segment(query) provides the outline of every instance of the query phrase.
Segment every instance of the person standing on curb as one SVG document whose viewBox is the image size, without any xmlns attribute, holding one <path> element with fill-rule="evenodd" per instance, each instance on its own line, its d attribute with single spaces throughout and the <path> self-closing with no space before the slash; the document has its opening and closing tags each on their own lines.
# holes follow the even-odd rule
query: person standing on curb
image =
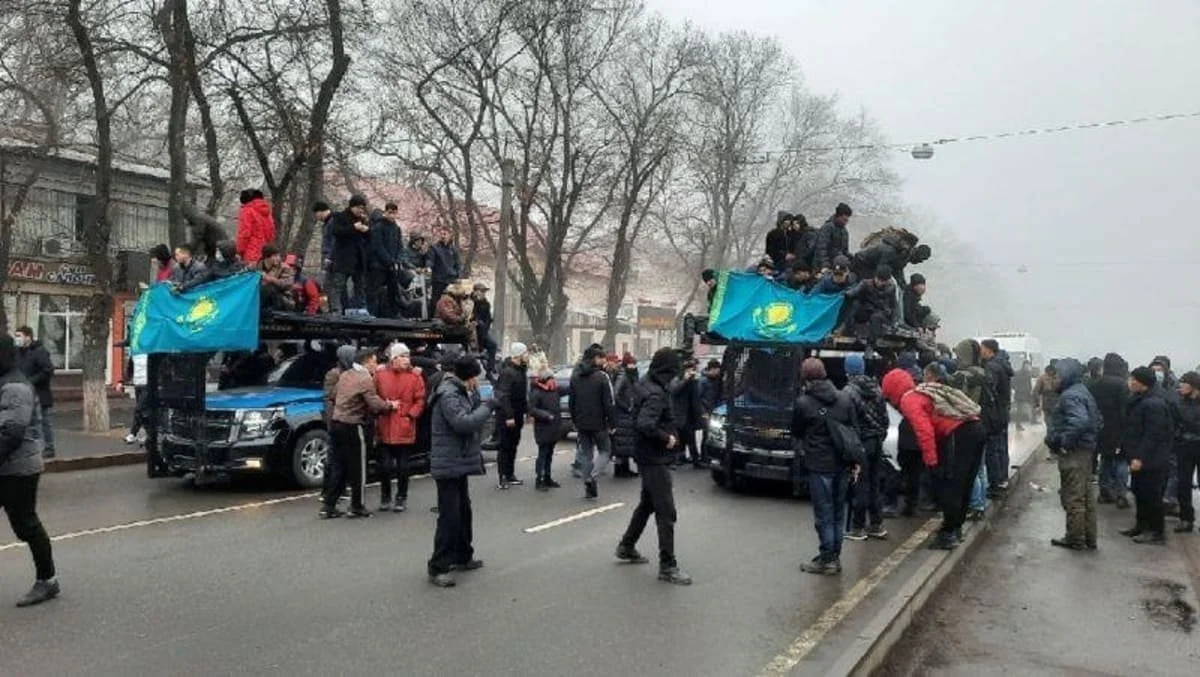
<svg viewBox="0 0 1200 677">
<path fill-rule="evenodd" d="M 1132 371 L 1129 384 L 1132 396 L 1127 406 L 1123 451 L 1129 460 L 1135 504 L 1135 526 L 1120 533 L 1133 539 L 1135 543 L 1165 545 L 1165 508 L 1162 497 L 1168 474 L 1168 457 L 1173 446 L 1174 426 L 1169 406 L 1154 371 L 1147 367 L 1140 367 Z"/>
<path fill-rule="evenodd" d="M 607 473 L 607 468 L 611 458 L 611 433 L 615 431 L 616 419 L 611 381 L 604 370 L 605 354 L 602 347 L 591 346 L 587 349 L 581 363 L 570 378 L 569 409 L 577 432 L 578 448 L 586 499 L 591 500 L 598 498 L 598 477 Z"/>
<path fill-rule="evenodd" d="M 496 406 L 495 400 L 481 402 L 478 390 L 478 379 L 482 370 L 477 360 L 463 355 L 453 364 L 452 372 L 444 375 L 430 401 L 432 416 L 432 440 L 430 460 L 430 473 L 436 484 L 438 507 L 433 553 L 427 564 L 427 571 L 431 585 L 442 588 L 455 587 L 456 581 L 450 574 L 454 571 L 474 571 L 483 567 L 483 561 L 474 558 L 471 500 L 469 494 L 469 477 L 486 474 L 481 447 L 481 432 Z"/>
<path fill-rule="evenodd" d="M 863 355 L 855 353 L 845 357 L 845 370 L 849 381 L 843 392 L 847 393 L 855 407 L 859 435 L 866 453 L 866 463 L 855 487 L 851 516 L 851 531 L 844 536 L 850 540 L 862 541 L 871 538 L 882 540 L 888 536 L 883 524 L 883 507 L 882 484 L 883 444 L 890 424 L 886 401 L 875 378 L 865 374 L 865 361 Z"/>
<path fill-rule="evenodd" d="M 497 462 L 498 476 L 497 489 L 506 490 L 511 486 L 520 486 L 525 483 L 515 476 L 515 463 L 522 430 L 528 410 L 528 400 L 529 380 L 527 375 L 528 349 L 524 343 L 515 342 L 510 345 L 509 357 L 503 362 L 494 388 L 499 436 L 499 446 Z"/>
<path fill-rule="evenodd" d="M 397 402 L 384 400 L 377 394 L 373 375 L 377 360 L 375 350 L 368 348 L 358 349 L 351 364 L 344 364 L 344 346 L 338 350 L 338 359 L 344 368 L 338 378 L 330 431 L 333 453 L 338 457 L 334 467 L 335 474 L 320 517 L 326 519 L 343 517 L 335 505 L 348 479 L 351 487 L 350 518 L 365 518 L 371 516 L 364 503 L 368 440 L 366 426 L 369 415 L 397 410 Z"/>
<path fill-rule="evenodd" d="M 376 389 L 380 398 L 397 403 L 396 408 L 377 417 L 376 439 L 380 447 L 379 457 L 383 468 L 380 480 L 381 486 L 380 511 L 406 512 L 407 507 L 410 461 L 416 449 L 418 422 L 424 410 L 426 395 L 423 375 L 413 367 L 409 348 L 404 343 L 395 343 L 388 349 L 389 363 L 387 368 L 377 370 L 375 375 Z M 396 495 L 393 504 L 392 485 L 393 476 L 396 481 Z"/>
<path fill-rule="evenodd" d="M 1061 481 L 1061 502 L 1066 515 L 1066 536 L 1050 540 L 1053 545 L 1074 550 L 1095 550 L 1097 546 L 1096 498 L 1091 485 L 1093 462 L 1103 421 L 1098 405 L 1083 380 L 1084 368 L 1076 359 L 1066 358 L 1057 363 L 1060 391 L 1055 410 L 1049 413 L 1045 444 L 1057 458 Z"/>
<path fill-rule="evenodd" d="M 1197 470 L 1200 465 L 1200 372 L 1187 372 L 1180 379 L 1178 390 L 1180 397 L 1177 407 L 1177 426 L 1175 438 L 1175 452 L 1177 460 L 1178 476 L 1177 492 L 1180 514 L 1180 524 L 1174 529 L 1175 533 L 1191 533 L 1195 526 L 1195 513 L 1193 505 L 1193 488 Z"/>
<path fill-rule="evenodd" d="M 1011 420 L 1013 368 L 995 339 L 986 339 L 980 342 L 980 355 L 984 368 L 991 380 L 995 397 L 995 420 L 991 422 L 985 454 L 988 482 L 988 497 L 993 499 L 1002 498 L 1008 490 L 1008 475 L 1010 463 L 1009 444 L 1009 425 Z"/>
<path fill-rule="evenodd" d="M 30 591 L 16 604 L 20 607 L 34 606 L 53 599 L 60 594 L 50 540 L 36 512 L 38 486 L 44 467 L 40 422 L 41 411 L 35 390 L 17 366 L 17 351 L 13 338 L 0 335 L 0 508 L 4 509 L 15 536 L 28 545 L 36 567 L 36 580 Z"/>
<path fill-rule="evenodd" d="M 22 326 L 15 331 L 15 342 L 17 349 L 17 365 L 33 388 L 39 401 L 41 411 L 40 418 L 41 436 L 44 458 L 52 459 L 56 456 L 52 422 L 53 402 L 52 381 L 55 369 L 51 356 L 43 344 L 35 339 L 33 329 L 27 326 Z"/>
<path fill-rule="evenodd" d="M 639 467 L 642 485 L 639 502 L 614 554 L 619 561 L 632 564 L 643 564 L 649 561 L 637 551 L 636 546 L 652 513 L 655 517 L 659 543 L 659 580 L 678 585 L 691 585 L 692 577 L 678 567 L 674 544 L 674 527 L 677 516 L 669 467 L 679 443 L 668 390 L 670 384 L 681 372 L 682 360 L 673 348 L 666 347 L 658 350 L 653 356 L 647 375 L 638 382 L 634 399 L 634 416 L 637 438 L 635 457 Z"/>
</svg>

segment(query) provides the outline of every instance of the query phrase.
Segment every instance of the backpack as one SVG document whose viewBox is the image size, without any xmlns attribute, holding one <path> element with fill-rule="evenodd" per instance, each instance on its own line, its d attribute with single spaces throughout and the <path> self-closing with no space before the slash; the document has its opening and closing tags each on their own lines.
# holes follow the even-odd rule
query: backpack
<svg viewBox="0 0 1200 677">
<path fill-rule="evenodd" d="M 849 426 L 829 417 L 827 409 L 823 407 L 817 412 L 825 423 L 829 433 L 832 445 L 845 463 L 852 465 L 864 465 L 866 460 L 866 453 L 865 448 L 857 432 Z"/>
<path fill-rule="evenodd" d="M 956 388 L 938 383 L 921 383 L 916 386 L 915 390 L 929 397 L 933 402 L 935 413 L 940 416 L 957 420 L 965 420 L 980 417 L 982 408 L 976 403 L 964 392 Z"/>
</svg>

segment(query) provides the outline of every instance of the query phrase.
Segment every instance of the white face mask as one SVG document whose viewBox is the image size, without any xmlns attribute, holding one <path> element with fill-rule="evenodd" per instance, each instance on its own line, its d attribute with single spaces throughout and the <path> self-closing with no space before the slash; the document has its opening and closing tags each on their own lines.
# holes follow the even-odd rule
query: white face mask
<svg viewBox="0 0 1200 677">
<path fill-rule="evenodd" d="M 215 257 L 216 261 L 220 262 L 224 262 L 225 260 L 223 253 L 219 250 L 215 253 Z"/>
<path fill-rule="evenodd" d="M 21 335 L 14 336 L 14 342 L 17 347 L 25 347 L 27 343 L 27 338 Z"/>
</svg>

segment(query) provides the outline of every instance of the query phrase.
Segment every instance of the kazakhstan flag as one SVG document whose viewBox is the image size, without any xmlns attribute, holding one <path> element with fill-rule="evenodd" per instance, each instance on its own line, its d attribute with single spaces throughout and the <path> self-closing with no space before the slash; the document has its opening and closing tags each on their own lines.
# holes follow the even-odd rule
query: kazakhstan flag
<svg viewBox="0 0 1200 677">
<path fill-rule="evenodd" d="M 824 340 L 834 330 L 843 301 L 842 295 L 809 295 L 752 273 L 724 271 L 719 275 L 717 292 L 710 310 L 708 330 L 729 340 L 778 343 L 815 344 Z"/>
<path fill-rule="evenodd" d="M 130 334 L 131 353 L 135 355 L 154 353 L 192 353 L 255 350 L 259 342 L 260 294 L 260 273 L 248 272 L 200 285 L 182 293 L 175 293 L 171 285 L 162 283 L 151 286 L 142 296 L 134 312 Z"/>
</svg>

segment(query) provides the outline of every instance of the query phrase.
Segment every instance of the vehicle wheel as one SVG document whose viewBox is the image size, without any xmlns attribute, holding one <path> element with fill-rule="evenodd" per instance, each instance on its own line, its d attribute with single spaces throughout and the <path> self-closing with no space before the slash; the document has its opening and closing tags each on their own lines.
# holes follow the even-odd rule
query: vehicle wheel
<svg viewBox="0 0 1200 677">
<path fill-rule="evenodd" d="M 331 447 L 329 435 L 324 430 L 311 430 L 298 438 L 293 448 L 292 461 L 292 477 L 296 484 L 303 488 L 316 488 L 322 486 L 325 471 Z"/>
</svg>

